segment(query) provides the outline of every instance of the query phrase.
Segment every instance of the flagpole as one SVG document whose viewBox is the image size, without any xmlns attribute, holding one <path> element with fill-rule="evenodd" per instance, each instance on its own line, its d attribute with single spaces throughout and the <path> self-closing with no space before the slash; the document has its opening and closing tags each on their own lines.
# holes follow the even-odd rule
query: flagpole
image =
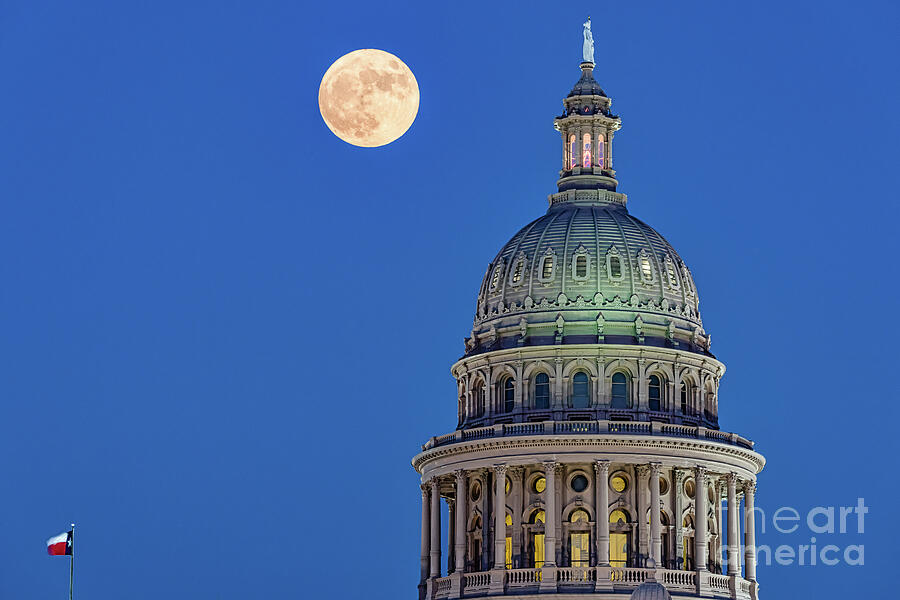
<svg viewBox="0 0 900 600">
<path fill-rule="evenodd" d="M 69 600 L 73 600 L 73 593 L 74 573 L 75 551 L 75 524 L 73 523 L 71 524 L 72 530 L 72 553 L 70 563 L 70 579 Z"/>
</svg>

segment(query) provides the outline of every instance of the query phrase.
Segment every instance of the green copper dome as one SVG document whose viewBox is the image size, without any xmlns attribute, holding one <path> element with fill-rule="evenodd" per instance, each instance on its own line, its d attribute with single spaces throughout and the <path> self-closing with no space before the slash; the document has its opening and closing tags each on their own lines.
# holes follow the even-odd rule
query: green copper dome
<svg viewBox="0 0 900 600">
<path fill-rule="evenodd" d="M 698 296 L 690 271 L 673 247 L 656 230 L 627 212 L 624 195 L 606 190 L 575 190 L 550 197 L 553 203 L 547 213 L 522 228 L 501 249 L 488 267 L 479 292 L 472 337 L 467 340 L 467 355 L 516 346 L 582 343 L 642 344 L 677 348 L 708 354 L 708 338 L 702 330 Z"/>
</svg>

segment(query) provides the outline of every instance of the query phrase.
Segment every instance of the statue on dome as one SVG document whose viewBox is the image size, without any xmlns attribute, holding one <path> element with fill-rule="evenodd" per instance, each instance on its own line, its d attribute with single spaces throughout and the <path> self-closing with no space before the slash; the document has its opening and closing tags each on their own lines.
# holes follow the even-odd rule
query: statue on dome
<svg viewBox="0 0 900 600">
<path fill-rule="evenodd" d="M 594 43 L 591 30 L 591 21 L 589 16 L 588 19 L 583 25 L 584 28 L 583 33 L 584 37 L 583 50 L 583 61 L 594 63 Z"/>
</svg>

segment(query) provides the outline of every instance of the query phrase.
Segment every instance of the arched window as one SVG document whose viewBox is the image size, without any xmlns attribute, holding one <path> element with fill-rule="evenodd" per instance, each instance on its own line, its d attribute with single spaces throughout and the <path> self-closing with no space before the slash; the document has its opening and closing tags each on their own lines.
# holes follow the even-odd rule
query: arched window
<svg viewBox="0 0 900 600">
<path fill-rule="evenodd" d="M 590 533 L 587 531 L 572 531 L 569 535 L 569 546 L 570 566 L 577 567 L 585 567 L 589 566 L 590 554 L 590 545 L 589 541 Z M 573 512 L 570 517 L 570 523 L 575 524 L 582 523 L 586 526 L 589 522 L 589 516 L 586 511 L 579 509 Z"/>
<path fill-rule="evenodd" d="M 503 401 L 502 410 L 507 413 L 512 412 L 514 408 L 515 400 L 515 384 L 512 377 L 509 377 L 504 380 L 503 387 Z"/>
<path fill-rule="evenodd" d="M 628 408 L 629 406 L 628 387 L 626 375 L 620 371 L 612 375 L 612 387 L 611 406 L 614 408 Z"/>
<path fill-rule="evenodd" d="M 609 518 L 611 533 L 610 531 L 609 561 L 611 566 L 616 567 L 624 567 L 628 565 L 630 552 L 629 543 L 629 536 L 627 532 L 628 515 L 622 509 L 616 509 L 610 513 Z"/>
<path fill-rule="evenodd" d="M 590 133 L 585 133 L 583 136 L 583 142 L 582 165 L 588 167 L 592 165 L 591 154 L 591 137 Z"/>
<path fill-rule="evenodd" d="M 642 254 L 639 258 L 640 265 L 642 278 L 646 281 L 651 281 L 653 277 L 652 265 L 648 257 Z"/>
<path fill-rule="evenodd" d="M 570 160 L 569 169 L 573 168 L 577 165 L 578 151 L 577 142 L 575 134 L 571 134 L 569 140 L 569 150 Z"/>
<path fill-rule="evenodd" d="M 553 260 L 552 256 L 548 256 L 543 259 L 542 266 L 542 270 L 541 279 L 547 280 L 551 278 L 553 273 Z"/>
<path fill-rule="evenodd" d="M 518 285 L 521 281 L 524 268 L 524 260 L 520 259 L 516 261 L 514 266 L 511 281 L 512 285 Z"/>
<path fill-rule="evenodd" d="M 529 547 L 530 553 L 533 558 L 533 564 L 534 568 L 539 568 L 544 565 L 545 555 L 545 537 L 542 530 L 536 528 L 531 531 Z M 529 521 L 531 525 L 545 524 L 545 512 L 539 509 L 533 512 Z"/>
<path fill-rule="evenodd" d="M 476 385 L 474 392 L 475 404 L 475 416 L 480 417 L 484 415 L 485 409 L 485 390 L 483 381 L 479 381 Z"/>
<path fill-rule="evenodd" d="M 583 278 L 587 277 L 587 257 L 583 255 L 576 256 L 575 273 L 575 277 Z"/>
<path fill-rule="evenodd" d="M 610 277 L 614 279 L 618 279 L 622 277 L 621 261 L 618 256 L 611 256 L 609 259 L 609 273 Z"/>
<path fill-rule="evenodd" d="M 662 386 L 660 378 L 656 375 L 651 375 L 649 378 L 649 409 L 652 411 L 661 411 Z"/>
<path fill-rule="evenodd" d="M 550 385 L 549 376 L 545 373 L 538 373 L 535 379 L 535 391 L 534 406 L 538 409 L 548 409 L 550 405 Z"/>
<path fill-rule="evenodd" d="M 605 166 L 605 157 L 604 134 L 598 134 L 597 139 L 597 159 L 596 161 L 597 165 L 604 169 Z"/>
<path fill-rule="evenodd" d="M 589 383 L 587 374 L 583 372 L 579 372 L 574 375 L 573 380 L 572 400 L 571 403 L 572 408 L 588 408 L 590 404 L 589 389 Z"/>
<path fill-rule="evenodd" d="M 491 279 L 490 285 L 490 289 L 492 290 L 496 289 L 499 283 L 499 281 L 502 271 L 503 265 L 501 261 L 494 269 Z"/>
<path fill-rule="evenodd" d="M 680 388 L 680 396 L 681 412 L 684 414 L 690 414 L 691 410 L 690 403 L 690 387 L 687 381 L 682 381 Z"/>
</svg>

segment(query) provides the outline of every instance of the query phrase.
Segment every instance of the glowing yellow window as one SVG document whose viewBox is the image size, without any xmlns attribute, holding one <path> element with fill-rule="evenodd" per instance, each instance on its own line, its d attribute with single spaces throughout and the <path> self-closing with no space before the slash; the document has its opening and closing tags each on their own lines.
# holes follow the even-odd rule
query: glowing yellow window
<svg viewBox="0 0 900 600">
<path fill-rule="evenodd" d="M 611 486 L 613 490 L 620 493 L 625 490 L 627 485 L 625 480 L 622 476 L 616 475 L 611 480 Z M 614 512 L 620 512 L 619 510 Z"/>
<path fill-rule="evenodd" d="M 507 569 L 512 569 L 512 536 L 507 535 L 505 539 L 505 565 Z M 511 528 L 512 524 L 512 520 L 511 515 L 507 514 L 505 520 L 506 526 Z"/>
<path fill-rule="evenodd" d="M 627 523 L 628 519 L 627 515 L 622 510 L 618 510 L 618 509 L 611 512 L 609 518 L 609 522 L 614 525 L 618 524 L 621 520 L 622 523 Z"/>
<path fill-rule="evenodd" d="M 589 566 L 589 534 L 586 532 L 575 532 L 570 534 L 570 548 L 571 566 L 576 567 L 585 567 Z"/>
<path fill-rule="evenodd" d="M 573 512 L 570 517 L 570 523 L 585 522 L 585 523 L 589 522 L 589 516 L 587 512 L 580 509 Z"/>
<path fill-rule="evenodd" d="M 641 271 L 642 275 L 645 280 L 652 280 L 652 269 L 650 261 L 647 257 L 642 256 L 640 259 L 641 267 Z"/>
<path fill-rule="evenodd" d="M 509 478 L 505 478 L 505 491 L 508 495 L 509 494 L 511 486 Z M 512 517 L 507 516 L 508 521 Z M 507 523 L 510 524 L 512 523 Z"/>
<path fill-rule="evenodd" d="M 534 491 L 538 493 L 543 493 L 546 488 L 546 480 L 544 477 L 540 477 L 535 481 L 534 486 Z"/>
<path fill-rule="evenodd" d="M 539 568 L 544 565 L 545 557 L 545 536 L 541 533 L 533 534 L 534 560 L 534 567 Z"/>
<path fill-rule="evenodd" d="M 516 284 L 520 282 L 522 273 L 524 266 L 524 261 L 518 260 L 515 265 L 512 279 L 512 283 Z"/>
<path fill-rule="evenodd" d="M 621 533 L 610 533 L 610 554 L 609 561 L 611 566 L 616 567 L 625 567 L 628 559 L 628 538 L 627 534 Z"/>
</svg>

